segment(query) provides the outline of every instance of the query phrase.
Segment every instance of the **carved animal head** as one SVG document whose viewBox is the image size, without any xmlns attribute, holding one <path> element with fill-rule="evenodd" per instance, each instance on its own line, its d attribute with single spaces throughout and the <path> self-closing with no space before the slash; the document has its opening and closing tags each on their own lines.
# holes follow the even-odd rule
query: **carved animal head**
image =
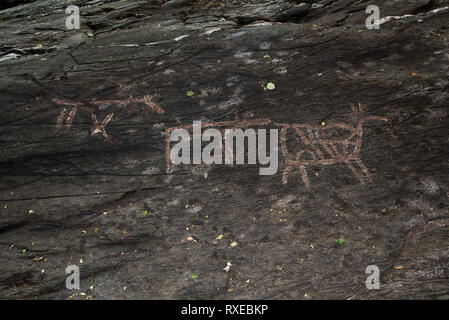
<svg viewBox="0 0 449 320">
<path fill-rule="evenodd" d="M 375 120 L 387 121 L 389 120 L 385 117 L 377 116 L 372 116 L 364 115 L 365 111 L 365 107 L 366 106 L 361 103 L 360 102 L 357 106 L 351 103 L 351 107 L 356 117 L 358 126 L 362 126 L 364 121 Z"/>
</svg>

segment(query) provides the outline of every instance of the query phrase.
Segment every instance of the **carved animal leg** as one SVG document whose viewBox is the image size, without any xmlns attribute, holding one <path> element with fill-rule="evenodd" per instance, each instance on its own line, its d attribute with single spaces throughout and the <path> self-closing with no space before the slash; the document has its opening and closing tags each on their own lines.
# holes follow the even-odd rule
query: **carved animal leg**
<svg viewBox="0 0 449 320">
<path fill-rule="evenodd" d="M 91 135 L 99 134 L 99 133 L 103 135 L 106 140 L 108 140 L 112 137 L 109 135 L 108 135 L 105 129 L 105 128 L 109 122 L 112 118 L 113 117 L 113 113 L 111 113 L 102 121 L 101 126 L 98 122 L 95 114 L 92 114 L 92 118 L 94 127 L 94 129 L 91 133 Z"/>
<path fill-rule="evenodd" d="M 60 114 L 57 119 L 57 127 L 60 128 L 62 127 L 64 120 L 67 109 L 65 107 L 60 113 Z"/>
<path fill-rule="evenodd" d="M 357 158 L 356 161 L 358 165 L 364 173 L 367 178 L 370 181 L 368 182 L 372 182 L 372 177 L 368 170 L 364 165 L 361 160 Z"/>
<path fill-rule="evenodd" d="M 364 178 L 357 170 L 353 165 L 351 162 L 351 160 L 347 160 L 349 161 L 346 161 L 347 166 L 350 168 L 353 173 L 359 180 L 362 184 L 366 184 L 364 183 L 366 182 Z"/>
<path fill-rule="evenodd" d="M 152 110 L 159 113 L 165 113 L 165 110 L 163 109 L 157 104 L 152 101 L 152 99 L 156 97 L 156 94 L 151 94 L 153 95 L 148 95 L 144 96 L 143 100 L 145 104 L 149 107 L 149 110 L 147 112 L 148 114 L 150 110 Z"/>
<path fill-rule="evenodd" d="M 65 108 L 61 111 L 59 117 L 58 115 L 57 123 L 57 127 L 60 128 L 64 125 L 63 124 L 64 120 L 66 120 L 66 129 L 70 129 L 72 122 L 75 116 L 77 111 L 77 106 L 73 107 L 67 116 L 66 118 L 66 115 L 67 109 Z"/>
<path fill-rule="evenodd" d="M 299 166 L 302 178 L 303 181 L 307 189 L 308 188 L 310 187 L 310 182 L 307 175 L 307 172 L 304 165 L 301 165 Z"/>
<path fill-rule="evenodd" d="M 286 165 L 288 166 L 284 169 L 282 177 L 282 183 L 285 184 L 288 182 L 288 178 L 291 172 L 293 167 L 290 165 Z"/>
</svg>

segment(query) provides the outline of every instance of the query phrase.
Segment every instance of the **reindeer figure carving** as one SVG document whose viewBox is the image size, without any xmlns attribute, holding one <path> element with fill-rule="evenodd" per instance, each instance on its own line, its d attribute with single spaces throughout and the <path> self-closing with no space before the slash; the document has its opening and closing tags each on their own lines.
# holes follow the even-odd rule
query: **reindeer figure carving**
<svg viewBox="0 0 449 320">
<path fill-rule="evenodd" d="M 65 101 L 58 98 L 51 99 L 53 102 L 59 105 L 69 106 L 73 108 L 71 110 L 67 115 L 67 109 L 65 108 L 61 111 L 57 119 L 57 127 L 61 129 L 64 125 L 64 120 L 66 129 L 70 129 L 74 118 L 77 113 L 78 109 L 83 109 L 90 113 L 92 118 L 94 128 L 91 132 L 91 135 L 101 134 L 107 141 L 112 137 L 107 133 L 105 128 L 114 116 L 114 113 L 109 113 L 103 121 L 99 124 L 95 112 L 96 109 L 103 104 L 120 104 L 129 105 L 128 114 L 131 114 L 136 107 L 138 102 L 146 105 L 146 111 L 147 117 L 151 111 L 159 113 L 165 113 L 165 110 L 160 107 L 159 105 L 152 101 L 157 95 L 154 94 L 150 95 L 146 95 L 142 98 L 135 98 L 131 97 L 124 100 L 114 99 L 116 100 L 95 100 L 86 102 L 74 101 Z"/>
<path fill-rule="evenodd" d="M 372 180 L 369 172 L 360 159 L 359 155 L 362 142 L 364 122 L 370 120 L 379 120 L 388 121 L 386 118 L 377 116 L 368 116 L 364 115 L 364 106 L 360 102 L 358 106 L 350 105 L 357 120 L 357 125 L 353 126 L 343 123 L 339 123 L 327 125 L 289 124 L 282 123 L 278 124 L 281 128 L 281 148 L 285 161 L 285 167 L 282 178 L 283 184 L 287 183 L 290 175 L 295 169 L 299 169 L 303 181 L 306 188 L 310 188 L 310 183 L 305 166 L 312 165 L 330 165 L 338 163 L 345 163 L 362 184 Z M 292 128 L 300 138 L 305 147 L 304 149 L 297 152 L 293 159 L 287 149 L 287 141 L 286 137 L 288 128 Z M 345 138 L 334 139 L 328 133 L 335 130 L 346 131 L 350 134 Z M 357 165 L 359 169 L 354 166 Z"/>
</svg>

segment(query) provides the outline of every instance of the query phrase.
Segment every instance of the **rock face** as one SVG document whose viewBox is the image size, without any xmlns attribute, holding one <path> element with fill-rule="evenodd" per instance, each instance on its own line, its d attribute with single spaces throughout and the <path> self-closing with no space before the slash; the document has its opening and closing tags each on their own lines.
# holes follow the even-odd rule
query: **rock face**
<svg viewBox="0 0 449 320">
<path fill-rule="evenodd" d="M 449 256 L 449 134 L 448 119 L 449 58 L 448 1 L 377 1 L 385 21 L 377 31 L 365 28 L 367 1 L 241 2 L 200 1 L 195 6 L 183 1 L 73 1 L 81 8 L 81 30 L 65 29 L 65 3 L 56 0 L 38 1 L 0 11 L 0 94 L 1 98 L 0 209 L 0 297 L 5 298 L 123 298 L 302 299 L 306 297 L 347 299 L 388 298 L 448 298 Z M 174 165 L 167 163 L 167 132 L 177 127 L 190 126 L 195 120 L 221 128 L 236 127 L 279 129 L 279 168 L 275 175 L 259 175 L 259 165 Z M 80 266 L 82 296 L 65 287 L 67 265 Z M 380 290 L 367 290 L 365 270 L 370 264 L 380 267 Z"/>
</svg>

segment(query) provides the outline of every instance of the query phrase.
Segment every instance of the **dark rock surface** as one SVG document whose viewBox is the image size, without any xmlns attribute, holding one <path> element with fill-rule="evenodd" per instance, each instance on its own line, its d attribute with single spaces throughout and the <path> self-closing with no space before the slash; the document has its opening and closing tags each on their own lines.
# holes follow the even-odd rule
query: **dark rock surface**
<svg viewBox="0 0 449 320">
<path fill-rule="evenodd" d="M 76 1 L 38 1 L 0 11 L 0 95 L 2 100 L 0 127 L 0 298 L 43 298 L 224 299 L 251 298 L 296 299 L 449 298 L 449 111 L 448 107 L 449 69 L 449 1 L 305 1 L 301 2 L 227 1 Z M 326 128 L 335 124 L 356 125 L 358 119 L 375 115 L 388 121 L 365 121 L 359 157 L 372 177 L 371 183 L 359 164 L 354 174 L 346 163 L 307 166 L 309 189 L 298 169 L 282 184 L 286 158 L 280 153 L 278 174 L 261 177 L 255 165 L 181 165 L 168 172 L 165 156 L 165 129 L 198 121 L 235 121 L 236 114 L 273 121 L 265 128 L 276 128 L 275 123 L 306 124 Z M 378 4 L 382 17 L 393 16 L 377 30 L 365 29 L 366 5 Z M 65 288 L 65 268 L 72 264 L 80 265 L 82 282 L 79 294 Z M 82 17 L 80 30 L 65 30 L 65 6 L 79 4 Z M 381 270 L 381 290 L 366 290 L 366 266 L 377 265 Z M 289 131 L 285 140 L 291 150 L 302 144 L 297 134 Z M 367 107 L 358 115 L 350 107 L 361 103 Z M 275 90 L 265 90 L 268 82 L 276 84 Z M 228 273 L 222 270 L 229 261 L 232 265 Z M 339 238 L 346 239 L 342 246 L 334 242 Z"/>
</svg>

